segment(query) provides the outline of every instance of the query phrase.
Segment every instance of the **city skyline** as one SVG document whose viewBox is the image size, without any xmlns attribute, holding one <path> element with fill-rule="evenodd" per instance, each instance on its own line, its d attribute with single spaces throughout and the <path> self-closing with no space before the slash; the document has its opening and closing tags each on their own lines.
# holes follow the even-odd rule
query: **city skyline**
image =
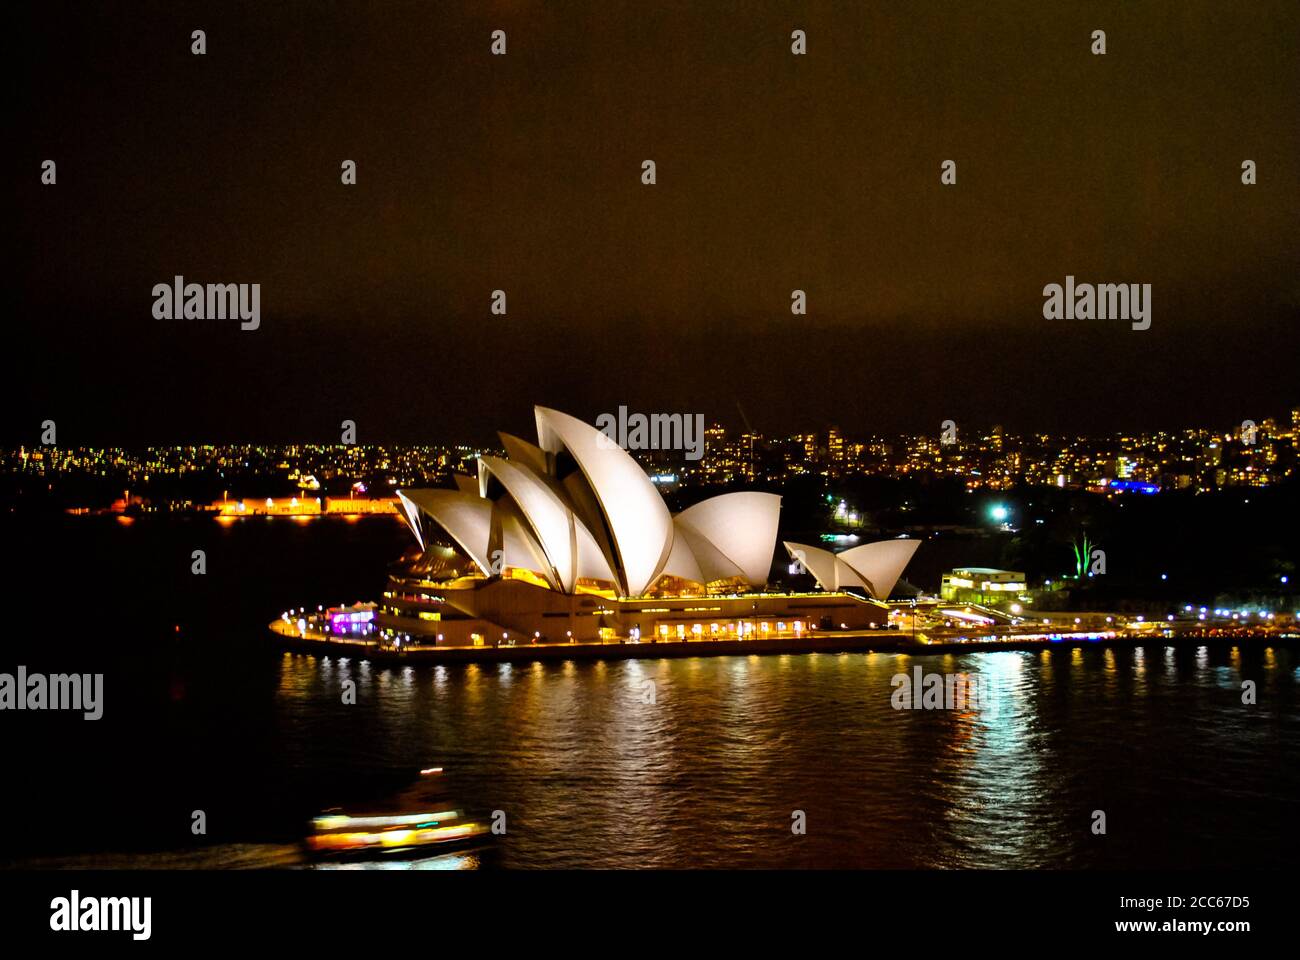
<svg viewBox="0 0 1300 960">
<path fill-rule="evenodd" d="M 1226 429 L 1192 426 L 1173 431 L 1085 436 L 1019 435 L 996 427 L 962 432 L 954 422 L 934 434 L 854 437 L 831 425 L 822 430 L 775 437 L 709 424 L 702 439 L 702 456 L 696 461 L 682 449 L 628 451 L 656 481 L 672 487 L 749 484 L 782 485 L 804 475 L 832 482 L 857 477 L 957 477 L 970 489 L 1009 489 L 1018 485 L 1087 488 L 1099 493 L 1187 490 L 1200 493 L 1222 488 L 1270 486 L 1294 478 L 1300 458 L 1300 407 L 1293 407 L 1286 417 L 1265 417 Z M 377 480 L 390 488 L 426 482 L 448 483 L 454 474 L 473 475 L 478 454 L 505 450 L 500 444 L 475 445 L 448 442 L 417 444 L 352 443 L 324 444 L 179 444 L 136 448 L 35 446 L 0 450 L 0 476 L 83 476 L 131 483 L 214 479 L 214 475 L 261 489 L 271 482 L 296 482 L 301 489 L 314 491 L 343 482 Z M 361 485 L 361 492 L 372 496 L 391 491 Z"/>
</svg>

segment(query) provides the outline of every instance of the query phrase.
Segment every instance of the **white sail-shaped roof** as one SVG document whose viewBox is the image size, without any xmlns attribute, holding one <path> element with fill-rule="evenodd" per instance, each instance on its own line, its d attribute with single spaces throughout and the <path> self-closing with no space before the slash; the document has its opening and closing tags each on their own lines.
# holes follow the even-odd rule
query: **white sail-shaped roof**
<svg viewBox="0 0 1300 960">
<path fill-rule="evenodd" d="M 539 476 L 544 477 L 548 475 L 548 468 L 546 452 L 533 444 L 507 433 L 499 432 L 498 435 L 510 461 L 529 468 Z"/>
<path fill-rule="evenodd" d="M 402 509 L 402 516 L 408 527 L 416 538 L 422 551 L 426 548 L 420 521 L 420 512 L 417 505 L 398 489 L 397 493 Z"/>
<path fill-rule="evenodd" d="M 413 503 L 447 533 L 486 574 L 492 569 L 488 554 L 491 526 L 492 504 L 472 493 L 438 489 L 419 489 L 402 492 L 403 499 Z"/>
<path fill-rule="evenodd" d="M 540 448 L 551 454 L 567 450 L 579 466 L 598 502 L 613 538 L 620 584 L 626 593 L 633 596 L 643 594 L 659 575 L 667 560 L 673 545 L 674 530 L 671 516 L 659 493 L 641 468 L 631 456 L 597 429 L 570 416 L 544 407 L 536 407 Z"/>
<path fill-rule="evenodd" d="M 920 545 L 920 541 L 915 539 L 894 539 L 870 543 L 855 547 L 837 555 L 839 560 L 847 564 L 861 574 L 871 588 L 872 595 L 878 599 L 888 599 L 904 569 Z"/>
<path fill-rule="evenodd" d="M 673 546 L 660 576 L 670 576 L 701 584 L 708 582 L 703 572 L 687 537 L 679 532 L 674 538 Z"/>
<path fill-rule="evenodd" d="M 553 490 L 531 470 L 501 458 L 485 456 L 479 462 L 499 480 L 526 520 L 564 592 L 573 592 L 578 578 L 591 578 L 615 582 L 616 578 L 590 532 Z"/>
<path fill-rule="evenodd" d="M 700 574 L 698 581 L 704 584 L 736 578 L 747 579 L 741 568 L 706 537 L 688 524 L 678 523 L 676 541 L 685 541 L 696 561 Z"/>
<path fill-rule="evenodd" d="M 791 557 L 801 563 L 825 590 L 834 591 L 852 587 L 864 588 L 874 599 L 887 600 L 902 572 L 921 543 L 917 539 L 896 539 L 865 544 L 837 554 L 810 545 L 788 542 L 783 543 Z"/>
<path fill-rule="evenodd" d="M 807 571 L 812 574 L 823 589 L 832 592 L 851 587 L 857 587 L 870 592 L 870 587 L 852 567 L 842 561 L 831 551 L 809 545 L 790 542 L 783 542 L 792 559 L 802 564 Z"/>
<path fill-rule="evenodd" d="M 674 519 L 679 529 L 685 525 L 699 533 L 738 568 L 746 581 L 753 587 L 763 587 L 767 582 L 772 563 L 782 498 L 774 494 L 754 492 L 737 492 L 720 495 L 698 503 L 676 515 Z"/>
<path fill-rule="evenodd" d="M 497 509 L 493 503 L 474 494 L 444 489 L 403 490 L 400 494 L 404 502 L 412 503 L 453 539 L 486 576 L 500 575 L 507 566 L 531 571 L 545 578 L 558 589 L 560 585 L 548 569 L 544 553 L 524 523 L 509 509 Z M 494 527 L 500 531 L 494 546 Z M 500 556 L 493 555 L 499 548 Z"/>
<path fill-rule="evenodd" d="M 501 528 L 500 563 L 490 572 L 498 574 L 511 567 L 530 571 L 544 578 L 554 589 L 561 590 L 562 585 L 550 568 L 545 553 L 532 534 L 525 520 L 518 515 L 512 504 L 504 503 L 493 506 L 493 523 L 499 523 Z"/>
<path fill-rule="evenodd" d="M 621 596 L 645 595 L 664 574 L 703 585 L 736 580 L 757 588 L 767 584 L 779 516 L 780 498 L 772 494 L 745 492 L 720 495 L 695 505 L 673 517 L 639 463 L 601 431 L 558 411 L 536 406 L 539 446 L 501 433 L 509 457 L 480 456 L 477 477 L 455 476 L 457 490 L 399 490 L 403 516 L 423 549 L 428 549 L 434 526 L 441 528 L 486 575 L 500 575 L 506 566 L 534 571 L 554 589 L 573 594 L 584 580 L 613 584 Z M 873 589 L 854 569 L 815 547 L 805 549 L 828 558 L 819 579 L 831 590 L 842 584 Z M 880 557 L 882 583 L 892 560 Z"/>
</svg>

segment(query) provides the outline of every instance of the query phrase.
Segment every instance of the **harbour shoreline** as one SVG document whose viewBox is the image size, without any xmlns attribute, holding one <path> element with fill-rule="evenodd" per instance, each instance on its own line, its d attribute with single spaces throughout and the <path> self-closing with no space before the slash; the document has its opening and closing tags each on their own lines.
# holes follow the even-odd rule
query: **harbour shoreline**
<svg viewBox="0 0 1300 960">
<path fill-rule="evenodd" d="M 897 653 L 917 655 L 1000 651 L 1031 651 L 1056 648 L 1095 647 L 1129 648 L 1152 644 L 1169 645 L 1260 643 L 1298 643 L 1300 634 L 1247 631 L 1236 633 L 1201 631 L 1166 631 L 1147 633 L 1116 633 L 1110 636 L 1065 633 L 1031 637 L 1010 636 L 992 640 L 924 640 L 887 630 L 830 632 L 794 637 L 775 637 L 767 639 L 582 643 L 534 643 L 511 646 L 456 647 L 420 647 L 396 651 L 375 641 L 302 636 L 279 620 L 268 625 L 280 645 L 288 651 L 359 658 L 385 664 L 438 664 L 509 663 L 688 658 L 693 657 L 861 653 Z"/>
</svg>

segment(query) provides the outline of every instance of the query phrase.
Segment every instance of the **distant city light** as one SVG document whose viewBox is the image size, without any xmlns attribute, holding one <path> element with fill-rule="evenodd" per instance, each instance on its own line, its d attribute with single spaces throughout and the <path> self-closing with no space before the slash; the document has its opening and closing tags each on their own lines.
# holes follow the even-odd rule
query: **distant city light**
<svg viewBox="0 0 1300 960">
<path fill-rule="evenodd" d="M 1148 495 L 1156 494 L 1160 492 L 1160 487 L 1156 484 L 1125 480 L 1111 480 L 1107 486 L 1111 490 L 1118 492 L 1135 492 Z"/>
</svg>

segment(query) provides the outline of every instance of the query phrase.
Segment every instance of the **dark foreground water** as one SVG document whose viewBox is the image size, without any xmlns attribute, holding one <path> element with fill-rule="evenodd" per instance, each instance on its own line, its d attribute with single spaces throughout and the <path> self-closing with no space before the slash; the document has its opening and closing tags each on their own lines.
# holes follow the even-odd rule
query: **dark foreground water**
<svg viewBox="0 0 1300 960">
<path fill-rule="evenodd" d="M 358 661 L 284 654 L 274 649 L 263 624 L 289 605 L 374 598 L 406 535 L 394 521 L 243 521 L 227 528 L 206 520 L 141 520 L 129 526 L 92 517 L 4 524 L 31 562 L 8 580 L 10 612 L 0 669 L 104 671 L 106 716 L 97 722 L 50 714 L 0 714 L 6 769 L 0 860 L 38 865 L 255 866 L 296 864 L 304 820 L 332 803 L 375 804 L 422 766 L 441 765 L 461 804 L 477 812 L 504 811 L 508 832 L 485 854 L 434 866 L 575 867 L 1289 867 L 1294 864 L 1300 776 L 1300 662 L 1293 647 L 1253 644 L 910 657 L 880 653 L 499 666 L 381 668 Z M 902 711 L 891 708 L 891 677 L 919 665 L 927 672 L 978 674 L 993 697 L 980 711 Z M 207 549 L 209 574 L 190 575 L 190 550 Z M 191 812 L 207 813 L 208 836 L 190 834 Z M 1258 705 L 1241 704 L 1242 680 L 1256 682 Z M 344 679 L 357 682 L 357 704 L 341 702 Z M 807 820 L 805 836 L 790 831 L 795 810 Z M 1093 834 L 1094 810 L 1105 813 L 1106 835 Z"/>
</svg>

